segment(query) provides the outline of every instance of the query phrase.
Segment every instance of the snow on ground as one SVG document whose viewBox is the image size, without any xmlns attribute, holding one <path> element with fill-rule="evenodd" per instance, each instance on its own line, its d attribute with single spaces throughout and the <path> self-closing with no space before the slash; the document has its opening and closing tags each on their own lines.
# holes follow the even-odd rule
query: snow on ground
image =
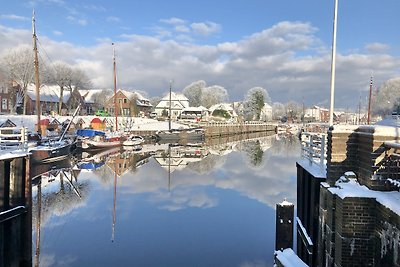
<svg viewBox="0 0 400 267">
<path fill-rule="evenodd" d="M 159 121 L 152 119 L 147 118 L 127 117 L 119 117 L 118 119 L 119 129 L 128 130 L 150 130 L 154 131 L 159 130 L 169 130 L 169 121 Z M 19 127 L 26 127 L 30 131 L 35 131 L 35 126 L 37 122 L 37 115 L 0 115 L 0 120 L 4 120 L 9 119 Z M 82 116 L 76 116 L 73 122 L 77 122 L 81 118 L 84 122 L 84 127 L 89 127 L 92 119 L 97 118 L 102 120 L 106 119 L 107 128 L 112 126 L 110 125 L 115 125 L 115 118 L 113 117 Z M 46 119 L 46 118 L 50 120 L 57 119 L 61 123 L 67 120 L 72 118 L 72 116 L 41 116 L 41 120 Z M 184 128 L 188 128 L 188 126 L 180 123 L 172 122 L 170 127 L 174 129 Z"/>
</svg>

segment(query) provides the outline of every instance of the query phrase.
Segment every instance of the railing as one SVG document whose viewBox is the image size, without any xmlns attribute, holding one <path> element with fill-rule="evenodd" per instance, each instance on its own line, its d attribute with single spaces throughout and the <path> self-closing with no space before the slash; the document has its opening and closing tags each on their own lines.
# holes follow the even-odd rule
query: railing
<svg viewBox="0 0 400 267">
<path fill-rule="evenodd" d="M 311 133 L 305 132 L 301 134 L 301 147 L 302 151 L 301 156 L 309 160 L 313 163 L 320 165 L 321 167 L 325 165 L 326 163 L 326 147 L 327 141 L 326 134 L 320 133 Z"/>
<path fill-rule="evenodd" d="M 27 128 L 23 127 L 19 128 L 13 127 L 3 127 L 5 128 L 0 128 L 0 148 L 1 150 L 8 149 L 26 149 L 28 146 Z"/>
<path fill-rule="evenodd" d="M 396 142 L 385 141 L 384 145 L 386 149 L 385 153 L 385 157 L 387 160 L 385 163 L 386 174 L 386 178 L 389 183 L 396 187 L 400 189 L 400 143 Z M 391 151 L 391 153 L 387 152 Z"/>
</svg>

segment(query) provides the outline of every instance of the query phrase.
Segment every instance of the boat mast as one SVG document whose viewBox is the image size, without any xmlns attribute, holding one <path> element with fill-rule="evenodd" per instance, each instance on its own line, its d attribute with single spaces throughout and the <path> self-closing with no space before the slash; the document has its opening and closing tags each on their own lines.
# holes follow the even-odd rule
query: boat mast
<svg viewBox="0 0 400 267">
<path fill-rule="evenodd" d="M 331 70 L 331 74 L 330 95 L 330 108 L 329 127 L 333 126 L 333 121 L 334 103 L 334 99 L 335 79 L 335 73 L 336 53 L 336 42 L 337 22 L 337 18 L 338 0 L 334 0 L 335 2 L 334 10 L 333 33 L 332 49 Z"/>
<path fill-rule="evenodd" d="M 32 22 L 33 40 L 34 60 L 35 79 L 36 91 L 36 102 L 37 122 L 37 132 L 41 134 L 41 127 L 40 122 L 41 118 L 40 101 L 40 90 L 39 69 L 38 53 L 37 46 L 37 40 L 35 22 L 35 13 L 33 10 Z M 26 91 L 25 94 L 27 93 Z"/>
<path fill-rule="evenodd" d="M 371 75 L 370 81 L 369 96 L 368 108 L 367 121 L 368 126 L 370 124 L 371 104 L 372 90 L 373 80 L 373 76 Z"/>
<path fill-rule="evenodd" d="M 117 99 L 117 94 L 116 96 L 117 91 L 117 87 L 116 70 L 116 65 L 115 50 L 114 43 L 112 43 L 113 47 L 113 71 L 114 89 L 114 104 L 115 116 L 115 120 L 116 124 L 115 131 L 118 131 L 118 116 Z"/>
<path fill-rule="evenodd" d="M 170 80 L 169 87 L 169 115 L 168 113 L 169 117 L 169 129 L 171 132 L 171 117 L 172 119 L 171 114 L 171 94 L 172 80 Z"/>
</svg>

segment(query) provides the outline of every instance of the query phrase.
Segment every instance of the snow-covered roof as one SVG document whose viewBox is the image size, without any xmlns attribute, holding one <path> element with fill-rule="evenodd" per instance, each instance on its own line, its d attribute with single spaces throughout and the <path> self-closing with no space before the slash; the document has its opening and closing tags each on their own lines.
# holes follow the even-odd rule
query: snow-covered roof
<svg viewBox="0 0 400 267">
<path fill-rule="evenodd" d="M 4 118 L 0 118 L 0 127 L 14 127 L 16 126 L 14 122 L 13 123 L 10 119 Z"/>
<path fill-rule="evenodd" d="M 186 107 L 189 107 L 189 101 L 187 97 L 180 93 L 171 92 L 171 95 L 172 109 L 182 109 Z M 164 97 L 163 97 L 156 107 L 158 109 L 168 109 L 169 107 L 169 93 Z"/>
<path fill-rule="evenodd" d="M 117 90 L 121 92 L 130 99 L 133 99 L 135 96 L 138 100 L 143 101 L 150 101 L 150 100 L 146 98 L 140 93 L 136 91 L 129 91 L 121 89 L 119 89 Z"/>
<path fill-rule="evenodd" d="M 182 112 L 186 111 L 187 112 L 193 111 L 196 112 L 200 112 L 207 111 L 208 109 L 202 106 L 198 106 L 200 107 L 186 107 L 182 109 Z"/>
<path fill-rule="evenodd" d="M 48 85 L 42 84 L 40 87 L 40 101 L 43 102 L 49 102 L 58 103 L 60 98 L 60 87 L 57 85 Z M 30 99 L 34 101 L 36 100 L 36 85 L 32 83 L 27 86 L 27 93 Z M 63 94 L 63 103 L 66 103 L 69 99 L 71 94 L 69 90 L 64 89 Z"/>
<path fill-rule="evenodd" d="M 233 110 L 232 105 L 228 103 L 218 103 L 220 104 L 216 104 L 210 107 L 209 110 L 211 113 L 215 110 L 225 110 L 229 111 Z"/>
<path fill-rule="evenodd" d="M 171 100 L 180 101 L 189 101 L 188 99 L 185 95 L 181 93 L 171 92 Z M 160 100 L 163 101 L 169 101 L 169 93 L 168 93 Z"/>
</svg>

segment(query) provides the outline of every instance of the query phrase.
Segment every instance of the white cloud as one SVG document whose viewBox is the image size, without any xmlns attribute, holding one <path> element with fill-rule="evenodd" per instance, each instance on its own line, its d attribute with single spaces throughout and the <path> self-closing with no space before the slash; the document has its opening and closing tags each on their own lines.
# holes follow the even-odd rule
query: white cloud
<svg viewBox="0 0 400 267">
<path fill-rule="evenodd" d="M 200 35 L 209 35 L 220 31 L 221 30 L 221 26 L 219 24 L 212 22 L 203 22 L 199 23 L 194 23 L 190 24 L 191 27 L 194 33 Z"/>
<path fill-rule="evenodd" d="M 112 16 L 110 16 L 105 19 L 109 22 L 112 22 L 117 23 L 121 22 L 121 19 L 118 17 Z"/>
<path fill-rule="evenodd" d="M 55 36 L 61 36 L 64 34 L 60 31 L 54 30 L 53 33 Z"/>
<path fill-rule="evenodd" d="M 71 22 L 71 23 L 78 24 L 84 26 L 86 26 L 88 23 L 86 19 L 77 18 L 77 17 L 70 15 L 68 17 L 67 15 L 67 20 Z"/>
<path fill-rule="evenodd" d="M 182 19 L 174 17 L 173 18 L 165 19 L 161 19 L 160 22 L 167 24 L 175 25 L 186 24 L 186 21 Z"/>
<path fill-rule="evenodd" d="M 13 14 L 6 14 L 8 15 L 2 14 L 4 15 L 0 15 L 0 19 L 8 20 L 25 21 L 29 21 L 31 18 L 21 16 Z"/>
<path fill-rule="evenodd" d="M 158 36 L 122 35 L 117 43 L 118 85 L 123 88 L 137 88 L 148 92 L 149 96 L 161 96 L 167 91 L 169 79 L 175 79 L 174 90 L 181 90 L 193 81 L 204 80 L 210 84 L 220 85 L 227 89 L 231 101 L 241 100 L 249 88 L 260 86 L 267 89 L 273 101 L 286 102 L 290 100 L 304 101 L 305 105 L 329 103 L 330 69 L 330 44 L 323 44 L 316 36 L 317 29 L 308 23 L 294 22 L 281 22 L 269 28 L 236 41 L 219 43 L 212 45 L 197 45 L 190 34 L 174 34 L 169 30 L 158 28 Z M 366 85 L 372 70 L 377 86 L 391 78 L 399 76 L 400 58 L 386 53 L 348 53 L 344 55 L 338 51 L 337 61 L 335 106 L 353 109 L 359 104 L 352 101 L 359 98 L 360 93 L 366 93 L 368 89 Z M 97 88 L 112 87 L 112 78 L 110 72 L 112 48 L 110 38 L 99 39 L 95 45 L 88 47 L 76 46 L 71 43 L 54 41 L 44 36 L 40 36 L 41 42 L 52 59 L 65 61 L 76 64 L 81 64 Z M 31 29 L 23 30 L 0 26 L 0 57 L 13 47 L 24 44 L 31 44 Z M 384 50 L 385 44 L 376 44 L 369 47 Z"/>
<path fill-rule="evenodd" d="M 382 53 L 387 52 L 390 48 L 390 46 L 386 44 L 380 43 L 373 43 L 371 44 L 367 44 L 365 47 L 366 51 L 373 53 Z"/>
</svg>

